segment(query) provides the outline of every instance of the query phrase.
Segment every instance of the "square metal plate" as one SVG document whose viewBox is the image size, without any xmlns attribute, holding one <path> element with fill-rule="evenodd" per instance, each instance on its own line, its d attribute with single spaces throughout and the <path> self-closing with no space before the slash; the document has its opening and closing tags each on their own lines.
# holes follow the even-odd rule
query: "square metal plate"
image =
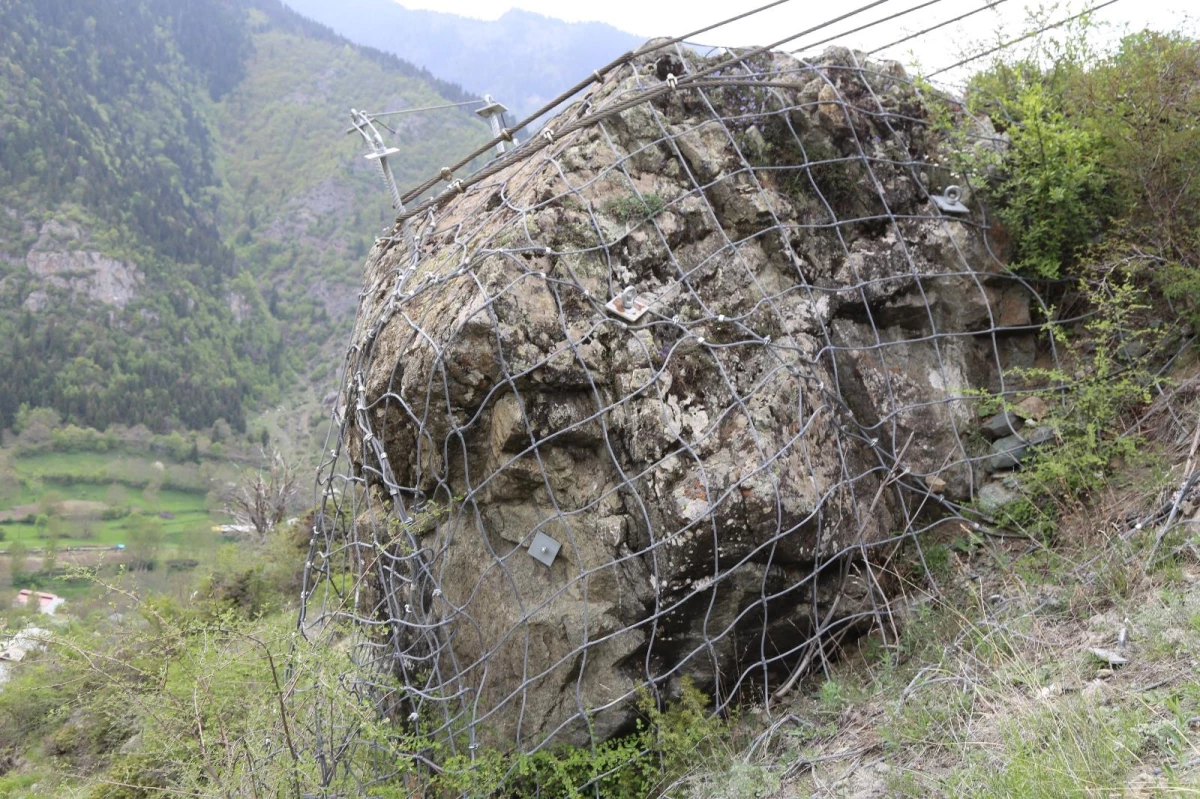
<svg viewBox="0 0 1200 799">
<path fill-rule="evenodd" d="M 551 566 L 555 559 L 561 547 L 560 543 L 544 533 L 538 532 L 535 536 L 529 547 L 529 554 L 534 558 L 542 562 L 547 566 Z"/>
<path fill-rule="evenodd" d="M 942 195 L 931 195 L 931 199 L 935 204 L 943 213 L 960 215 L 965 214 L 969 214 L 970 210 L 960 201 L 956 199 L 951 199 Z"/>
<path fill-rule="evenodd" d="M 632 322 L 638 321 L 648 310 L 652 302 L 652 298 L 641 295 L 637 295 L 631 307 L 624 304 L 621 295 L 617 295 L 605 305 L 606 309 L 620 317 Z"/>
</svg>

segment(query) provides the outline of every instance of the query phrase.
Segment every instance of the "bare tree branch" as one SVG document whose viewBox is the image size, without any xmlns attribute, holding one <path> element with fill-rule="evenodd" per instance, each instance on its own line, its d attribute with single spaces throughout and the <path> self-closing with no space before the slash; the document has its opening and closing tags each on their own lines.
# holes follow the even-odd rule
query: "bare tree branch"
<svg viewBox="0 0 1200 799">
<path fill-rule="evenodd" d="M 253 474 L 244 473 L 238 484 L 232 486 L 225 498 L 226 511 L 241 525 L 252 529 L 258 539 L 264 539 L 273 528 L 286 517 L 289 505 L 295 493 L 297 476 L 294 469 L 276 449 L 269 457 L 264 450 L 266 465 Z"/>
</svg>

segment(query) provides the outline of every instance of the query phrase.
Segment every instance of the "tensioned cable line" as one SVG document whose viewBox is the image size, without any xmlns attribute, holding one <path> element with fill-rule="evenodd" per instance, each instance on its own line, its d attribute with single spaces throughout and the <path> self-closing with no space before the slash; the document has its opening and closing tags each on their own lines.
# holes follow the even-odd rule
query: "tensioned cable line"
<svg viewBox="0 0 1200 799">
<path fill-rule="evenodd" d="M 877 26 L 884 23 L 907 15 L 914 12 L 942 2 L 942 0 L 925 0 L 927 1 L 918 5 L 849 30 L 791 51 L 793 55 L 813 48 Z"/>
<path fill-rule="evenodd" d="M 662 82 L 623 70 L 537 136 L 399 219 L 451 202 L 464 186 L 494 180 L 422 231 L 421 247 L 373 253 L 339 384 L 301 597 L 300 635 L 333 639 L 350 654 L 339 680 L 389 726 L 381 738 L 314 700 L 301 719 L 327 796 L 368 795 L 372 786 L 403 782 L 410 793 L 437 784 L 445 762 L 425 742 L 471 761 L 496 743 L 527 755 L 564 742 L 597 745 L 642 692 L 668 700 L 677 680 L 698 674 L 718 714 L 745 696 L 762 696 L 767 713 L 824 663 L 849 629 L 892 636 L 891 599 L 880 578 L 902 542 L 925 565 L 924 535 L 951 519 L 986 530 L 961 503 L 973 496 L 992 457 L 973 445 L 975 400 L 945 386 L 970 384 L 998 399 L 1041 387 L 1005 382 L 999 333 L 1033 335 L 1035 325 L 998 314 L 998 297 L 1046 305 L 1015 276 L 994 273 L 984 213 L 938 211 L 917 174 L 944 143 L 917 113 L 926 88 L 889 65 L 837 50 L 805 61 L 773 50 L 778 44 L 699 57 L 682 44 L 670 51 L 689 72 Z M 682 386 L 708 420 L 694 423 L 676 409 L 670 386 Z M 937 0 L 907 0 L 915 5 L 836 36 L 841 38 L 936 4 Z M 1007 1 L 974 0 L 975 9 L 892 43 L 902 43 Z M 619 765 L 575 789 L 599 799 Z M 969 375 L 969 365 L 993 361 L 999 388 Z M 514 776 L 530 794 L 554 791 L 537 773 Z M 549 424 L 541 409 L 565 396 L 573 403 Z M 848 603 L 839 587 L 853 576 L 867 593 Z M 845 267 L 811 286 L 807 272 L 840 262 Z M 599 124 L 639 105 L 637 125 Z M 702 147 L 705 175 L 694 169 L 684 147 Z M 881 0 L 784 40 L 788 41 L 886 2 Z M 690 90 L 685 102 L 653 102 L 680 88 Z M 824 81 L 817 98 L 797 74 Z M 910 382 L 912 367 L 939 377 Z M 573 475 L 587 462 L 591 488 Z M 590 125 L 586 142 L 566 137 Z M 844 401 L 853 391 L 867 414 Z M 688 236 L 671 237 L 681 219 Z"/>
<path fill-rule="evenodd" d="M 1020 42 L 1088 15 L 1113 4 L 1119 0 L 1107 0 L 1107 2 L 1100 3 L 1072 16 L 1030 32 L 985 51 L 961 60 L 924 76 L 930 78 L 1005 49 Z"/>
<path fill-rule="evenodd" d="M 927 34 L 944 27 L 1000 5 L 1008 0 L 996 0 L 974 10 L 926 28 L 867 52 L 868 57 L 882 51 Z"/>
<path fill-rule="evenodd" d="M 565 91 L 542 107 L 515 125 L 505 129 L 501 136 L 494 138 L 455 164 L 447 168 L 452 172 L 456 171 L 469 163 L 475 158 L 485 153 L 501 141 L 510 141 L 512 132 L 522 129 L 567 100 L 594 82 L 599 82 L 607 73 L 634 58 L 684 41 L 693 37 L 787 3 L 792 0 L 775 0 L 738 15 L 720 21 L 652 46 L 647 46 L 625 53 L 605 66 L 593 71 L 591 76 Z M 408 202 L 436 184 L 440 178 L 440 173 L 438 178 L 432 178 L 424 184 L 404 194 L 401 200 Z"/>
<path fill-rule="evenodd" d="M 475 100 L 426 107 L 413 109 L 408 109 L 372 114 L 368 115 L 373 118 L 392 116 L 458 107 L 481 104 L 485 104 L 486 100 L 479 99 Z"/>
<path fill-rule="evenodd" d="M 887 624 L 889 606 L 873 570 L 899 542 L 919 543 L 932 522 L 919 515 L 955 482 L 968 485 L 982 456 L 960 441 L 959 418 L 975 419 L 967 400 L 945 389 L 968 363 L 1000 361 L 997 339 L 954 327 L 962 309 L 924 295 L 931 289 L 976 313 L 986 331 L 1015 330 L 992 313 L 995 290 L 1018 285 L 1005 275 L 977 278 L 987 241 L 974 216 L 946 218 L 909 184 L 934 145 L 909 115 L 920 94 L 902 73 L 843 54 L 806 63 L 769 47 L 699 58 L 680 45 L 673 52 L 692 74 L 602 85 L 579 119 L 571 115 L 424 206 L 451 199 L 464 184 L 499 174 L 494 194 L 465 197 L 447 226 L 422 229 L 424 246 L 402 253 L 374 252 L 340 383 L 303 590 L 302 630 L 343 640 L 353 662 L 345 682 L 395 727 L 386 740 L 369 738 L 315 703 L 307 722 L 330 794 L 360 795 L 406 768 L 415 793 L 439 770 L 423 754 L 426 739 L 470 760 L 494 741 L 527 754 L 558 743 L 597 744 L 641 690 L 665 697 L 682 676 L 712 674 L 713 713 L 752 693 L 777 703 L 846 629 Z M 695 388 L 703 423 L 675 414 L 668 381 Z M 829 293 L 809 284 L 805 261 L 846 264 Z M 843 569 L 867 586 L 857 605 L 828 599 Z M 897 327 L 875 313 L 894 298 L 926 310 Z M 612 226 L 626 195 L 662 212 Z M 539 410 L 569 387 L 573 404 L 546 429 Z M 881 272 L 860 272 L 853 242 L 872 243 Z M 696 174 L 680 150 L 702 145 L 712 174 Z M 940 377 L 912 384 L 890 368 L 906 362 Z M 825 81 L 819 104 L 791 77 L 802 72 Z M 637 126 L 596 124 L 637 105 L 642 115 Z M 687 207 L 688 241 L 672 238 L 666 225 Z M 674 174 L 642 159 L 658 152 L 682 165 Z M 840 398 L 853 390 L 872 410 L 858 416 Z M 593 134 L 584 153 L 566 136 L 586 126 Z M 770 148 L 745 154 L 752 124 Z M 938 233 L 951 224 L 963 232 L 943 252 Z M 588 449 L 589 488 L 573 478 Z M 689 102 L 651 103 L 681 87 Z M 933 449 L 907 453 L 914 431 Z M 579 795 L 607 795 L 597 776 Z M 529 795 L 551 786 L 526 776 Z M 704 126 L 713 136 L 697 146 L 692 133 Z"/>
<path fill-rule="evenodd" d="M 455 164 L 444 168 L 435 176 L 402 195 L 401 200 L 406 203 L 433 187 L 441 180 L 450 180 L 449 176 L 502 141 L 511 141 L 513 131 L 518 130 L 530 124 L 594 82 L 600 82 L 607 73 L 635 58 L 687 40 L 708 31 L 782 4 L 790 0 L 776 0 L 771 3 L 692 32 L 627 53 L 602 68 L 517 124 L 509 128 Z M 769 45 L 761 47 L 713 66 L 701 74 L 706 74 L 779 47 L 794 40 L 884 4 L 892 0 L 875 0 L 858 8 Z M 412 213 L 401 215 L 401 219 L 412 217 Z"/>
<path fill-rule="evenodd" d="M 771 51 L 799 38 L 884 4 L 892 0 L 875 0 L 853 10 L 772 43 L 730 57 L 702 70 L 674 81 L 665 82 L 628 101 L 614 105 L 600 114 L 591 114 L 557 131 L 544 130 L 543 134 L 523 144 L 505 157 L 494 161 L 486 167 L 464 179 L 453 180 L 447 192 L 430 198 L 398 215 L 397 222 L 403 222 L 439 205 L 450 196 L 480 182 L 507 167 L 514 158 L 529 156 L 552 143 L 555 138 L 589 126 L 605 118 L 678 89 L 698 85 L 701 79 L 721 70 Z M 439 179 L 450 181 L 450 177 L 457 167 L 445 167 L 440 174 L 403 196 L 405 202 L 437 184 Z M 499 140 L 493 140 L 489 146 L 493 145 Z"/>
<path fill-rule="evenodd" d="M 377 120 L 383 117 L 412 114 L 416 113 L 475 105 L 485 104 L 487 101 L 480 99 L 468 101 L 456 103 L 452 103 L 386 112 L 376 113 L 364 113 L 363 116 L 369 120 Z M 352 127 L 345 130 L 346 134 L 352 134 L 361 130 L 357 127 Z"/>
</svg>

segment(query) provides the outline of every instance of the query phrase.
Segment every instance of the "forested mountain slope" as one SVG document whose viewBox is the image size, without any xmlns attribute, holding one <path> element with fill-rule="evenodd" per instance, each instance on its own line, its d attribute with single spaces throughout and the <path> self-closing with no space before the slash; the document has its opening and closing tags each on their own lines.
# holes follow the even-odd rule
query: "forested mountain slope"
<svg viewBox="0 0 1200 799">
<path fill-rule="evenodd" d="M 222 419 L 243 430 L 248 410 L 274 398 L 335 330 L 337 315 L 352 305 L 358 255 L 391 211 L 358 142 L 343 135 L 350 105 L 374 110 L 464 100 L 468 94 L 392 56 L 359 48 L 270 0 L 0 0 L 0 340 L 0 428 L 9 425 L 21 403 L 55 407 L 73 422 L 100 428 L 112 423 L 201 428 Z M 467 112 L 451 112 L 410 123 L 395 142 L 398 177 L 404 181 L 482 140 L 485 126 Z"/>
<path fill-rule="evenodd" d="M 252 273 L 270 313 L 286 331 L 288 350 L 298 365 L 315 365 L 320 374 L 340 361 L 335 357 L 317 358 L 326 342 L 340 346 L 353 317 L 363 258 L 372 240 L 393 217 L 375 162 L 362 157 L 365 149 L 358 134 L 348 135 L 350 107 L 379 111 L 462 102 L 470 97 L 450 84 L 431 81 L 426 74 L 390 55 L 355 47 L 275 3 L 265 2 L 249 16 L 253 52 L 246 64 L 246 76 L 214 109 L 218 173 L 223 177 L 219 221 L 240 267 Z M 486 125 L 467 108 L 411 115 L 388 121 L 399 134 L 388 141 L 402 150 L 390 160 L 397 180 L 405 188 L 472 149 L 486 136 Z"/>
</svg>

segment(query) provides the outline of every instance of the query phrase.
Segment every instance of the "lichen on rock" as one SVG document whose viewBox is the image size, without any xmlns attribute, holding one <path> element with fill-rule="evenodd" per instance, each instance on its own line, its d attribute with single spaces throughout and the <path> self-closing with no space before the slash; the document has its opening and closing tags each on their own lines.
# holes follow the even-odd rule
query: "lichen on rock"
<svg viewBox="0 0 1200 799">
<path fill-rule="evenodd" d="M 732 697 L 770 695 L 817 637 L 837 624 L 869 625 L 888 590 L 868 569 L 877 547 L 926 525 L 944 501 L 969 499 L 981 481 L 987 442 L 971 442 L 971 387 L 989 387 L 1006 359 L 1021 355 L 1002 329 L 999 311 L 1028 325 L 1028 299 L 988 247 L 980 216 L 945 217 L 928 200 L 944 174 L 929 165 L 950 144 L 929 125 L 922 98 L 899 65 L 835 47 L 809 62 L 778 53 L 732 61 L 700 80 L 609 116 L 604 111 L 658 87 L 653 53 L 617 70 L 546 126 L 553 132 L 591 114 L 598 122 L 547 143 L 410 222 L 416 252 L 398 229 L 370 253 L 341 407 L 348 470 L 328 480 L 369 488 L 336 545 L 356 547 L 356 616 L 369 624 L 374 666 L 394 671 L 408 688 L 407 701 L 436 728 L 527 749 L 550 739 L 578 743 L 610 736 L 630 724 L 634 692 L 647 684 L 670 693 L 686 675 L 726 702 Z M 650 306 L 633 321 L 605 308 L 630 285 Z M 549 567 L 527 550 L 539 532 L 562 546 Z M 719 63 L 679 49 L 687 75 Z M 987 124 L 963 119 L 975 136 L 990 136 Z"/>
</svg>

